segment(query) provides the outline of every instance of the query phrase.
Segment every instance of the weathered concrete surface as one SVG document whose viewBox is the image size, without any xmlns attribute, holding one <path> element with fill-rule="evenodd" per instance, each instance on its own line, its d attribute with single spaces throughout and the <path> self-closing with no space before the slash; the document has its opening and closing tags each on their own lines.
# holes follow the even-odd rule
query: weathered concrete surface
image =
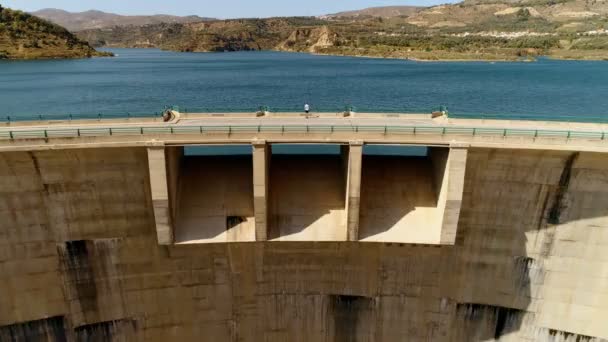
<svg viewBox="0 0 608 342">
<path fill-rule="evenodd" d="M 172 222 L 177 222 L 177 211 L 179 207 L 179 192 L 180 184 L 179 184 L 182 167 L 184 160 L 184 147 L 178 146 L 176 147 L 166 147 L 165 149 L 167 176 L 167 183 L 169 195 L 169 204 L 171 211 L 171 218 Z"/>
<path fill-rule="evenodd" d="M 440 161 L 434 167 L 437 173 L 444 169 L 444 174 L 440 183 L 436 177 L 436 188 L 440 187 L 438 202 L 438 215 L 441 232 L 439 244 L 454 245 L 456 238 L 459 218 L 461 210 L 468 151 L 467 147 L 450 147 L 449 154 L 445 161 Z M 437 157 L 432 162 L 437 162 Z"/>
<path fill-rule="evenodd" d="M 172 244 L 174 240 L 172 214 L 169 202 L 169 192 L 167 176 L 167 165 L 164 146 L 153 147 L 148 147 L 148 157 L 149 171 L 152 201 L 154 208 L 154 213 L 158 243 L 162 245 Z"/>
<path fill-rule="evenodd" d="M 56 151 L 0 154 L 0 325 L 42 319 L 71 313 L 69 328 L 98 321 L 118 319 L 123 306 L 118 304 L 124 293 L 114 288 L 121 280 L 117 269 L 113 268 L 115 263 L 133 263 L 137 260 L 116 259 L 120 241 L 144 236 L 151 242 L 157 242 L 153 208 L 150 191 L 147 153 L 145 149 L 115 149 Z M 98 257 L 91 255 L 86 263 L 79 263 L 78 258 L 62 264 L 58 247 L 65 248 L 66 241 L 95 241 L 94 245 L 103 245 L 106 253 Z M 109 264 L 113 267 L 106 272 L 92 273 L 91 267 L 104 267 Z M 98 277 L 108 278 L 98 290 L 95 286 Z M 80 291 L 71 291 L 70 283 L 81 284 Z M 69 275 L 62 270 L 79 270 L 83 271 Z"/>
<path fill-rule="evenodd" d="M 271 156 L 272 153 L 271 146 L 262 141 L 257 141 L 253 143 L 253 186 L 255 225 L 255 241 L 268 241 L 269 219 L 269 180 Z"/>
<path fill-rule="evenodd" d="M 63 340 L 92 336 L 133 341 L 201 341 L 404 341 L 579 341 L 608 339 L 606 282 L 608 266 L 608 156 L 604 154 L 472 148 L 468 152 L 461 212 L 455 246 L 337 242 L 324 243 L 264 242 L 259 243 L 158 246 L 146 147 L 109 149 L 0 153 L 0 340 Z M 344 189 L 336 187 L 336 198 L 344 198 Z"/>
<path fill-rule="evenodd" d="M 253 200 L 252 161 L 250 156 L 198 157 L 185 157 L 180 176 L 179 206 L 175 228 L 175 238 L 177 243 L 207 243 L 256 241 Z"/>
<path fill-rule="evenodd" d="M 438 202 L 433 180 L 433 166 L 430 159 L 422 157 L 364 156 L 363 161 L 361 200 L 361 212 L 359 236 L 360 241 L 415 243 L 438 244 L 441 230 L 439 217 Z"/>
<path fill-rule="evenodd" d="M 269 240 L 282 241 L 346 241 L 345 183 L 340 158 L 336 156 L 290 155 L 274 155 L 270 164 L 270 206 L 271 220 L 269 230 Z"/>
<path fill-rule="evenodd" d="M 359 241 L 360 206 L 361 198 L 361 178 L 362 168 L 363 146 L 362 142 L 358 141 L 354 141 L 349 143 L 347 151 L 346 176 L 346 203 L 347 233 L 347 241 Z"/>
</svg>

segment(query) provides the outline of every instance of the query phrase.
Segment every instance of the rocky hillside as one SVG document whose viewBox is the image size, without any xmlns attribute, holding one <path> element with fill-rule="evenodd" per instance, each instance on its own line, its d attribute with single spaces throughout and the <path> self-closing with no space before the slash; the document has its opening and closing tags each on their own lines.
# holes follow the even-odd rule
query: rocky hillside
<svg viewBox="0 0 608 342">
<path fill-rule="evenodd" d="M 387 18 L 403 16 L 410 16 L 424 9 L 426 7 L 412 6 L 384 6 L 382 7 L 373 7 L 360 10 L 357 10 L 341 12 L 324 16 L 322 17 L 327 19 L 338 18 L 353 17 L 357 18 L 366 17 L 380 17 Z"/>
<path fill-rule="evenodd" d="M 467 0 L 458 4 L 437 6 L 420 11 L 408 18 L 405 22 L 418 26 L 428 28 L 465 28 L 470 31 L 489 30 L 511 31 L 516 30 L 528 30 L 538 32 L 583 32 L 594 29 L 605 27 L 608 17 L 608 0 L 507 0 L 503 1 L 489 0 Z"/>
<path fill-rule="evenodd" d="M 79 12 L 75 13 L 57 9 L 45 9 L 31 13 L 32 14 L 50 21 L 66 28 L 71 31 L 78 31 L 88 29 L 98 29 L 119 26 L 128 26 L 130 25 L 139 26 L 164 23 L 186 23 L 203 21 L 212 19 L 196 16 L 187 16 L 183 17 L 179 16 L 163 15 L 139 16 L 127 16 L 93 10 L 84 12 Z"/>
<path fill-rule="evenodd" d="M 95 45 L 121 47 L 153 47 L 181 51 L 226 51 L 259 50 L 299 51 L 323 54 L 367 56 L 432 60 L 529 60 L 541 55 L 572 59 L 608 59 L 608 0 L 468 0 L 458 4 L 438 6 L 415 10 L 408 15 L 384 16 L 373 15 L 314 18 L 280 18 L 231 20 L 181 24 L 164 24 L 96 30 L 86 30 L 78 33 L 80 37 Z"/>
<path fill-rule="evenodd" d="M 109 54 L 98 52 L 87 43 L 79 39 L 65 29 L 35 16 L 19 11 L 12 10 L 0 7 L 0 59 L 27 59 L 50 58 L 78 58 L 96 56 L 104 56 Z"/>
<path fill-rule="evenodd" d="M 316 29 L 323 27 L 327 22 L 314 18 L 273 18 L 269 19 L 250 19 L 222 20 L 185 24 L 165 24 L 149 25 L 138 27 L 134 26 L 116 27 L 110 30 L 86 30 L 78 32 L 78 36 L 96 46 L 123 47 L 156 47 L 169 50 L 192 52 L 215 52 L 234 51 L 271 50 L 276 49 L 309 51 L 311 46 L 317 43 L 315 39 Z"/>
</svg>

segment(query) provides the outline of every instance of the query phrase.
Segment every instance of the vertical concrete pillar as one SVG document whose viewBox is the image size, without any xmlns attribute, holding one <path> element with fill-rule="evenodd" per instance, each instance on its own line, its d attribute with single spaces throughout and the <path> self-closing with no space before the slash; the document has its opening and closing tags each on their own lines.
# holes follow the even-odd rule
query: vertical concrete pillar
<svg viewBox="0 0 608 342">
<path fill-rule="evenodd" d="M 169 204 L 171 212 L 171 221 L 173 225 L 177 225 L 177 209 L 179 205 L 178 201 L 179 197 L 179 187 L 180 189 L 179 181 L 182 163 L 184 156 L 184 146 L 174 146 L 172 147 L 167 147 L 165 155 L 166 157 L 167 173 L 169 197 Z"/>
<path fill-rule="evenodd" d="M 158 243 L 160 245 L 169 245 L 173 243 L 173 231 L 169 201 L 169 192 L 167 182 L 167 172 L 164 146 L 152 146 L 147 149 L 149 166 L 151 193 L 155 220 Z"/>
<path fill-rule="evenodd" d="M 456 240 L 457 228 L 462 204 L 466 167 L 468 152 L 468 146 L 451 145 L 446 170 L 448 175 L 443 216 L 441 229 L 440 244 L 447 245 L 454 245 Z"/>
<path fill-rule="evenodd" d="M 269 190 L 269 171 L 271 152 L 271 146 L 266 143 L 266 141 L 255 141 L 252 143 L 253 149 L 253 177 L 254 201 L 255 229 L 256 241 L 268 241 L 268 212 Z"/>
<path fill-rule="evenodd" d="M 361 180 L 362 165 L 363 145 L 363 141 L 352 141 L 349 143 L 348 154 L 348 161 L 346 173 L 346 217 L 347 241 L 358 241 L 359 237 L 360 198 Z"/>
</svg>

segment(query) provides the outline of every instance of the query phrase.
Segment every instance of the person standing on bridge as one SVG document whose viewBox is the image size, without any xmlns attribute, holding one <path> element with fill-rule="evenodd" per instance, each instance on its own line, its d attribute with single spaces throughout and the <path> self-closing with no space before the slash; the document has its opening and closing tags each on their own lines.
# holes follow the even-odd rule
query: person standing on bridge
<svg viewBox="0 0 608 342">
<path fill-rule="evenodd" d="M 310 107 L 308 103 L 307 102 L 304 106 L 304 110 L 306 114 L 309 114 L 310 110 Z"/>
</svg>

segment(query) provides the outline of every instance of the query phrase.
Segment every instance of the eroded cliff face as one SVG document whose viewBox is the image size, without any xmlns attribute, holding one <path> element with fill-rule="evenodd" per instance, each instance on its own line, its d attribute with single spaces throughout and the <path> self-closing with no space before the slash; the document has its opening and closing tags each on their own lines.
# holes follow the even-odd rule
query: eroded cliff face
<svg viewBox="0 0 608 342">
<path fill-rule="evenodd" d="M 321 26 L 323 27 L 295 29 L 289 37 L 278 45 L 274 50 L 283 51 L 290 51 L 309 52 L 314 53 L 318 51 L 318 49 L 330 47 L 334 45 L 337 39 L 337 34 L 333 32 L 326 26 Z"/>
<path fill-rule="evenodd" d="M 92 341 L 201 341 L 403 341 L 585 341 L 608 337 L 605 319 L 608 306 L 605 284 L 608 256 L 608 156 L 600 154 L 538 151 L 470 149 L 462 209 L 456 246 L 433 246 L 377 243 L 310 243 L 288 242 L 161 246 L 157 245 L 149 186 L 146 149 L 142 148 L 0 153 L 0 341 Z"/>
</svg>

